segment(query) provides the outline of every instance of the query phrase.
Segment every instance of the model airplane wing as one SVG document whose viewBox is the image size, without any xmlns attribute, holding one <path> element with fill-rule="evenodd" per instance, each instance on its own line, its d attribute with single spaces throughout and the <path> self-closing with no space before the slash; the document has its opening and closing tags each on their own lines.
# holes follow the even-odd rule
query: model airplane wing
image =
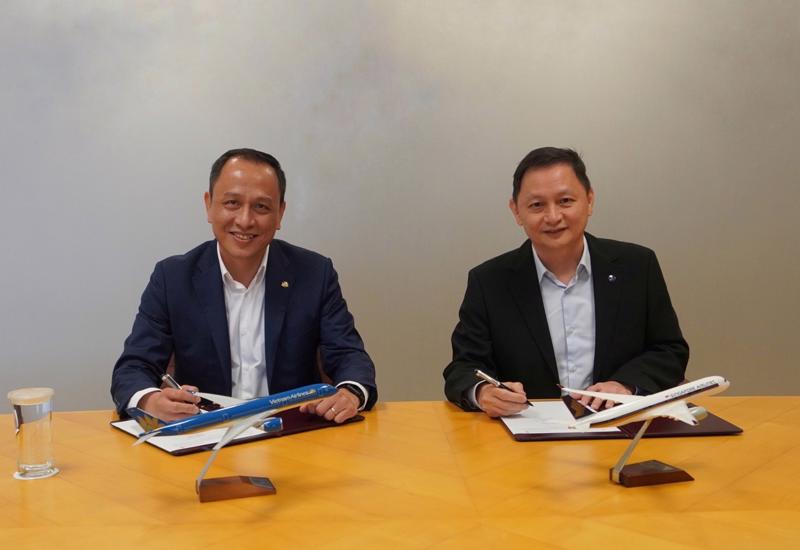
<svg viewBox="0 0 800 550">
<path fill-rule="evenodd" d="M 562 387 L 561 386 L 562 391 L 569 393 L 593 397 L 605 400 L 610 400 L 619 403 L 628 403 L 635 402 L 641 399 L 644 396 L 639 396 L 627 394 L 621 394 L 602 392 L 598 392 L 582 390 L 578 390 Z"/>
<path fill-rule="evenodd" d="M 279 418 L 270 419 L 269 417 L 276 413 L 278 410 L 263 411 L 237 421 L 230 425 L 218 443 L 214 446 L 212 450 L 216 450 L 223 447 L 237 436 L 251 427 L 261 424 L 266 432 L 273 432 L 282 430 L 282 420 Z"/>
<path fill-rule="evenodd" d="M 697 425 L 698 421 L 684 401 L 677 401 L 653 408 L 646 412 L 646 416 L 654 418 L 659 417 L 665 417 L 692 425 Z"/>
</svg>

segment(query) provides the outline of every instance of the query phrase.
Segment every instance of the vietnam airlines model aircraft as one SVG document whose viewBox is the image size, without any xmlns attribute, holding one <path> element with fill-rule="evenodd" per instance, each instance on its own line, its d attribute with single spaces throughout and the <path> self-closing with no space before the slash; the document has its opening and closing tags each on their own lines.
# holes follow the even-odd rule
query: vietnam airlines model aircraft
<svg viewBox="0 0 800 550">
<path fill-rule="evenodd" d="M 183 419 L 171 422 L 165 422 L 138 408 L 127 409 L 127 413 L 138 422 L 144 431 L 134 445 L 142 443 L 155 436 L 164 435 L 176 435 L 238 420 L 232 424 L 216 447 L 221 447 L 249 427 L 260 425 L 268 433 L 282 430 L 282 419 L 270 417 L 280 410 L 308 401 L 320 399 L 334 394 L 337 390 L 333 386 L 326 384 L 313 384 L 283 392 L 250 400 L 243 403 L 199 414 Z"/>
<path fill-rule="evenodd" d="M 693 425 L 697 425 L 699 420 L 706 416 L 706 411 L 700 407 L 688 407 L 686 399 L 703 395 L 711 395 L 719 393 L 727 389 L 730 382 L 721 376 L 710 376 L 653 394 L 645 396 L 618 394 L 561 388 L 565 392 L 614 401 L 621 404 L 577 419 L 571 428 L 581 430 L 590 428 L 614 426 L 661 417 L 666 417 Z"/>
</svg>

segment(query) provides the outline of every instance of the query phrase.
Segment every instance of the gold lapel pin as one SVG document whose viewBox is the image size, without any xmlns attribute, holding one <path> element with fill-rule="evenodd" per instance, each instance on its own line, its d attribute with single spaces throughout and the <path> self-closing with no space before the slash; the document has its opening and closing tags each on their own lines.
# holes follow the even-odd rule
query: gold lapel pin
<svg viewBox="0 0 800 550">
<path fill-rule="evenodd" d="M 281 283 L 281 287 L 286 288 L 290 287 L 288 281 L 284 281 Z"/>
</svg>

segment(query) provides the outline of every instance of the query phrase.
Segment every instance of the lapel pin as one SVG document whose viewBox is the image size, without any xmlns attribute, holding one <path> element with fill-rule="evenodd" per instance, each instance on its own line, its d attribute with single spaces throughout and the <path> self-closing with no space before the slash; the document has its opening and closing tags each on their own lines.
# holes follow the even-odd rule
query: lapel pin
<svg viewBox="0 0 800 550">
<path fill-rule="evenodd" d="M 608 277 L 608 281 L 612 283 L 616 281 L 616 277 L 614 274 L 610 274 Z"/>
<path fill-rule="evenodd" d="M 281 287 L 286 288 L 290 287 L 288 281 L 284 281 L 281 283 Z"/>
</svg>

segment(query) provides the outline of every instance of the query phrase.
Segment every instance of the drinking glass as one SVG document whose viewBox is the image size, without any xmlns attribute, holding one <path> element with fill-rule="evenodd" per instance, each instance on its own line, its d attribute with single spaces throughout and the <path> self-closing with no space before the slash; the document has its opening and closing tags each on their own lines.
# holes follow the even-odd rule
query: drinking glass
<svg viewBox="0 0 800 550">
<path fill-rule="evenodd" d="M 11 391 L 7 396 L 12 405 L 16 431 L 17 449 L 17 470 L 14 474 L 15 478 L 24 480 L 45 478 L 55 475 L 59 471 L 54 464 L 52 448 L 52 399 L 55 391 L 51 388 L 35 387 L 37 388 L 22 388 Z"/>
</svg>

